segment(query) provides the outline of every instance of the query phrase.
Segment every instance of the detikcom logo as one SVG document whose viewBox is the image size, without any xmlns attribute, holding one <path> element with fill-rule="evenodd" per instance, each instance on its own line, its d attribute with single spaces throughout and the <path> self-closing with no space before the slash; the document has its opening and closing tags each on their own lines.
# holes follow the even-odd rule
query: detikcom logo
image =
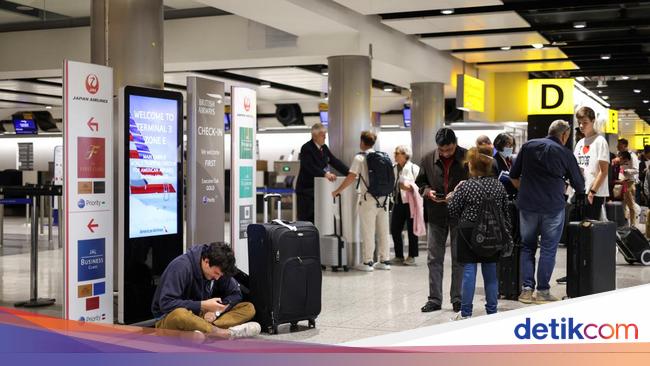
<svg viewBox="0 0 650 366">
<path fill-rule="evenodd" d="M 99 80 L 96 74 L 88 74 L 85 80 L 85 87 L 88 93 L 95 95 L 99 90 Z"/>
</svg>

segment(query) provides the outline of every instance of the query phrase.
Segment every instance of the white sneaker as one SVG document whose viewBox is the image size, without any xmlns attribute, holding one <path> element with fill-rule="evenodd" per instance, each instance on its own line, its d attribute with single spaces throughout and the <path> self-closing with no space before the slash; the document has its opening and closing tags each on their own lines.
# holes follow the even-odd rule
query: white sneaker
<svg viewBox="0 0 650 366">
<path fill-rule="evenodd" d="M 455 316 L 450 319 L 452 321 L 456 321 L 463 320 L 471 318 L 471 316 L 465 317 L 462 316 L 462 312 L 457 312 Z"/>
<path fill-rule="evenodd" d="M 374 263 L 374 268 L 378 269 L 379 270 L 390 270 L 391 268 L 389 262 L 385 261 L 383 262 L 379 262 L 375 264 Z"/>
<path fill-rule="evenodd" d="M 361 271 L 367 272 L 371 272 L 374 270 L 372 262 L 366 262 L 368 263 L 363 263 L 356 266 L 355 267 L 356 270 Z"/>
<path fill-rule="evenodd" d="M 243 324 L 235 326 L 229 328 L 230 334 L 230 339 L 246 338 L 253 337 L 259 335 L 261 331 L 261 327 L 259 323 L 255 322 L 248 322 Z"/>
</svg>

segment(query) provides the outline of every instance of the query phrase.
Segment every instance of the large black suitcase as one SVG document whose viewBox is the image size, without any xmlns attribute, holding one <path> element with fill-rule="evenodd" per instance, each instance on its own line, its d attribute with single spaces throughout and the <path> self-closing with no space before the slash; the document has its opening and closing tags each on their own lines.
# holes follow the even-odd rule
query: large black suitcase
<svg viewBox="0 0 650 366">
<path fill-rule="evenodd" d="M 517 300 L 521 291 L 520 266 L 520 254 L 521 240 L 519 224 L 519 212 L 517 207 L 515 201 L 509 201 L 509 208 L 512 227 L 511 233 L 514 245 L 511 256 L 501 257 L 497 263 L 497 268 L 499 287 L 499 297 L 508 300 Z"/>
<path fill-rule="evenodd" d="M 622 202 L 618 201 L 610 201 L 605 204 L 606 216 L 608 220 L 616 223 L 618 227 L 622 227 L 627 225 L 627 221 L 625 217 L 625 212 L 624 207 Z"/>
<path fill-rule="evenodd" d="M 290 323 L 294 329 L 299 321 L 307 320 L 310 328 L 315 327 L 315 321 L 321 310 L 321 295 L 322 277 L 320 259 L 319 234 L 317 229 L 311 222 L 280 222 L 267 223 L 269 224 L 252 224 L 247 227 L 251 299 L 256 309 L 256 321 L 260 323 L 263 329 L 272 334 L 277 333 L 279 324 Z"/>
<path fill-rule="evenodd" d="M 568 229 L 569 244 L 567 246 L 567 296 L 573 298 L 612 290 L 616 290 L 616 223 L 608 221 L 587 221 L 571 222 Z"/>
<path fill-rule="evenodd" d="M 618 229 L 617 234 L 617 245 L 626 262 L 630 264 L 638 262 L 644 265 L 650 265 L 650 245 L 643 233 L 635 227 L 623 227 Z"/>
</svg>

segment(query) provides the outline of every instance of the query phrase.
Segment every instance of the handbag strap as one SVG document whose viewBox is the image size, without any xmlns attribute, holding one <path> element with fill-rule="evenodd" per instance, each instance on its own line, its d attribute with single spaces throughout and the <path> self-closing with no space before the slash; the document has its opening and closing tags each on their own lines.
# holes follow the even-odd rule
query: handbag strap
<svg viewBox="0 0 650 366">
<path fill-rule="evenodd" d="M 273 221 L 271 222 L 285 227 L 292 231 L 297 231 L 297 227 L 295 226 L 289 225 L 281 220 L 279 219 L 271 220 Z"/>
</svg>

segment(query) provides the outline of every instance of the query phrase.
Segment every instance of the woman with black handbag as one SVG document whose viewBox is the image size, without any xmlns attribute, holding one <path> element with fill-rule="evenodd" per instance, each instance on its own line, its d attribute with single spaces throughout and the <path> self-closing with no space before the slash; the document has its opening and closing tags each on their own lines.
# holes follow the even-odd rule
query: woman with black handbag
<svg viewBox="0 0 650 366">
<path fill-rule="evenodd" d="M 507 194 L 503 185 L 494 177 L 492 168 L 493 160 L 490 148 L 481 147 L 469 149 L 467 156 L 467 162 L 469 167 L 470 179 L 458 185 L 454 192 L 448 207 L 450 216 L 459 219 L 458 233 L 457 256 L 459 262 L 464 263 L 461 310 L 452 320 L 459 320 L 468 318 L 472 316 L 474 294 L 475 290 L 477 266 L 480 262 L 485 289 L 487 315 L 497 313 L 498 284 L 496 264 L 500 256 L 512 249 L 512 239 L 510 235 L 510 223 Z"/>
</svg>

